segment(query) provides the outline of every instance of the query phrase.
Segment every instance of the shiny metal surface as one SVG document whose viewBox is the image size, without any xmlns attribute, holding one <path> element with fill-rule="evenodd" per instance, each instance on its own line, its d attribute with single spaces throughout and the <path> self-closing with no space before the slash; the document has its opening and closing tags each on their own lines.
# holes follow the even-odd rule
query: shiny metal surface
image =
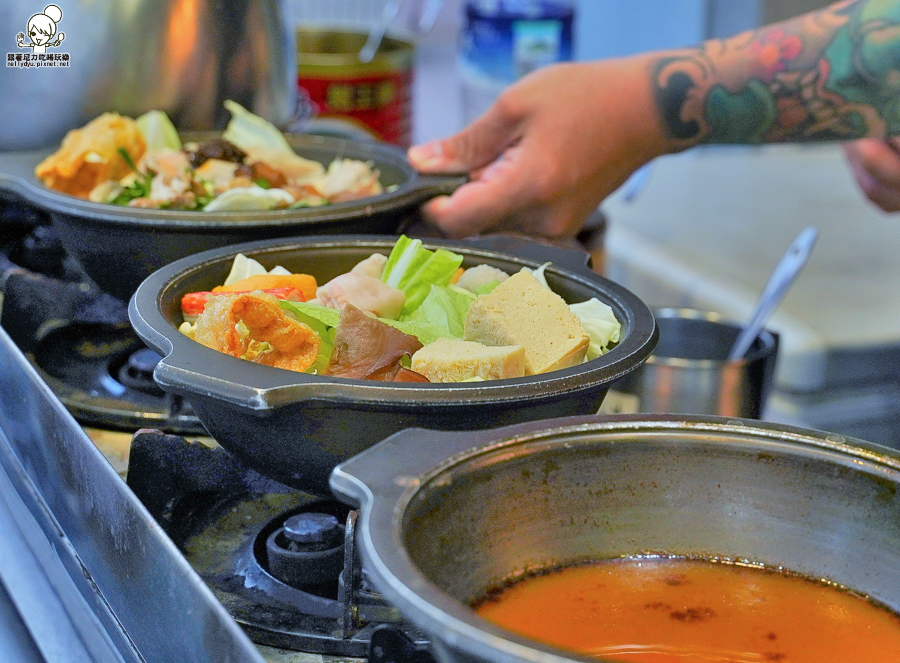
<svg viewBox="0 0 900 663">
<path fill-rule="evenodd" d="M 726 321 L 718 314 L 690 309 L 657 309 L 654 313 L 660 335 L 660 341 L 653 353 L 643 365 L 615 386 L 614 390 L 635 396 L 639 402 L 638 412 L 704 414 L 759 419 L 762 414 L 767 396 L 771 392 L 778 349 L 778 337 L 766 329 L 759 333 L 745 356 L 739 359 L 728 359 L 728 354 L 742 330 L 740 325 Z"/>
<path fill-rule="evenodd" d="M 286 19 L 286 0 L 78 0 L 59 4 L 63 14 L 57 29 L 66 35 L 60 46 L 47 49 L 47 53 L 69 54 L 69 66 L 43 69 L 0 67 L 0 150 L 22 150 L 54 145 L 69 129 L 81 126 L 102 112 L 114 110 L 132 117 L 152 108 L 166 110 L 180 130 L 221 129 L 229 118 L 221 102 L 232 99 L 283 128 L 292 120 L 296 109 L 296 58 L 293 32 Z M 16 32 L 25 32 L 30 16 L 40 12 L 46 3 L 0 2 L 0 52 L 31 53 L 16 45 Z"/>
<path fill-rule="evenodd" d="M 900 455 L 896 451 L 822 432 L 739 419 L 666 415 L 558 419 L 475 433 L 443 433 L 421 430 L 405 430 L 335 468 L 330 481 L 337 496 L 361 508 L 358 535 L 364 564 L 374 585 L 407 619 L 427 633 L 441 661 L 509 663 L 588 660 L 508 633 L 479 618 L 467 605 L 489 589 L 524 572 L 571 563 L 651 552 L 747 560 L 838 583 L 900 611 Z"/>
<path fill-rule="evenodd" d="M 4 533 L 0 548 L 0 578 L 46 660 L 166 663 L 185 660 L 200 663 L 263 663 L 256 649 L 105 459 L 7 336 L 0 329 L 0 527 Z M 18 549 L 9 548 L 15 537 L 22 542 Z"/>
</svg>

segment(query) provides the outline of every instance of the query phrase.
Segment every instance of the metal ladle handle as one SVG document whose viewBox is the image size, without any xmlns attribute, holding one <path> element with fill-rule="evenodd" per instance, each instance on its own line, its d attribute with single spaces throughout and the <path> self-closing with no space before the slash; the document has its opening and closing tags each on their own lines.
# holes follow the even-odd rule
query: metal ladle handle
<svg viewBox="0 0 900 663">
<path fill-rule="evenodd" d="M 779 304 L 799 273 L 805 265 L 811 253 L 819 234 L 815 227 L 810 226 L 806 228 L 797 236 L 775 268 L 757 302 L 752 316 L 738 337 L 728 356 L 728 360 L 732 361 L 743 358 L 769 318 Z"/>
</svg>

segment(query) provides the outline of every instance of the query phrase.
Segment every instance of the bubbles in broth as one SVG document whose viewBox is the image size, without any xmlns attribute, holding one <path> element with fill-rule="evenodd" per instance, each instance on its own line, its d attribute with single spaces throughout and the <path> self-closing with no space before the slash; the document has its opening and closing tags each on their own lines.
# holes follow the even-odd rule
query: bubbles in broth
<svg viewBox="0 0 900 663">
<path fill-rule="evenodd" d="M 827 583 L 760 567 L 669 557 L 638 557 L 564 568 L 523 580 L 489 594 L 474 607 L 482 617 L 510 631 L 578 654 L 624 663 L 900 663 L 900 617 L 854 593 Z"/>
</svg>

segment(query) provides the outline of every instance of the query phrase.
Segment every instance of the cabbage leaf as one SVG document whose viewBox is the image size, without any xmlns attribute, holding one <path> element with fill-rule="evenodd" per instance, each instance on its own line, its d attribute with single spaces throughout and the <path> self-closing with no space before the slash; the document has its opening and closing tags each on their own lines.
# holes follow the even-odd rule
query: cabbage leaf
<svg viewBox="0 0 900 663">
<path fill-rule="evenodd" d="M 160 110 L 151 110 L 136 118 L 136 124 L 146 143 L 146 152 L 152 152 L 167 148 L 175 150 L 182 150 L 182 144 L 177 131 L 165 112 Z"/>
<path fill-rule="evenodd" d="M 470 307 L 475 299 L 475 295 L 469 291 L 452 285 L 445 286 L 431 285 L 429 292 L 419 307 L 402 320 L 407 321 L 419 321 L 428 322 L 440 328 L 446 338 L 463 339 L 466 318 Z"/>
<path fill-rule="evenodd" d="M 444 249 L 428 250 L 422 246 L 422 241 L 401 235 L 390 253 L 382 275 L 382 281 L 392 287 L 402 290 L 406 295 L 406 302 L 401 314 L 401 318 L 410 314 L 418 308 L 429 294 L 431 285 L 447 285 L 463 261 L 463 256 Z"/>
<path fill-rule="evenodd" d="M 570 305 L 570 309 L 579 319 L 590 339 L 586 360 L 590 360 L 598 357 L 608 351 L 610 344 L 618 342 L 620 337 L 621 325 L 616 318 L 612 308 L 597 299 L 593 298 L 584 302 Z"/>
</svg>

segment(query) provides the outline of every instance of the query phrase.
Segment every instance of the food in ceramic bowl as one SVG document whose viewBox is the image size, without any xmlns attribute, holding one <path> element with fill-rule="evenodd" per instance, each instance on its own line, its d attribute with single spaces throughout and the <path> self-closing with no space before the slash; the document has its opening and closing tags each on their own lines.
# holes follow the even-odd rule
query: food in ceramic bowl
<svg viewBox="0 0 900 663">
<path fill-rule="evenodd" d="M 621 327 L 618 343 L 596 358 L 545 373 L 481 381 L 444 383 L 383 381 L 288 370 L 241 359 L 200 344 L 179 331 L 184 321 L 182 304 L 185 294 L 209 291 L 226 280 L 239 253 L 270 269 L 280 265 L 290 272 L 308 274 L 324 285 L 378 252 L 387 258 L 397 242 L 389 237 L 360 236 L 333 238 L 322 237 L 260 242 L 200 253 L 162 268 L 141 284 L 130 303 L 130 321 L 140 337 L 164 357 L 153 374 L 161 388 L 182 395 L 193 407 L 205 427 L 223 447 L 255 469 L 282 482 L 318 493 L 327 493 L 327 477 L 333 466 L 394 432 L 413 425 L 454 430 L 476 429 L 557 415 L 596 412 L 611 382 L 639 366 L 651 352 L 658 337 L 651 311 L 633 294 L 590 270 L 586 252 L 565 250 L 509 236 L 461 241 L 425 241 L 421 248 L 434 252 L 441 250 L 460 256 L 464 270 L 483 264 L 513 275 L 525 268 L 535 271 L 549 262 L 543 273 L 550 289 L 570 305 L 595 299 L 609 307 Z"/>
</svg>

